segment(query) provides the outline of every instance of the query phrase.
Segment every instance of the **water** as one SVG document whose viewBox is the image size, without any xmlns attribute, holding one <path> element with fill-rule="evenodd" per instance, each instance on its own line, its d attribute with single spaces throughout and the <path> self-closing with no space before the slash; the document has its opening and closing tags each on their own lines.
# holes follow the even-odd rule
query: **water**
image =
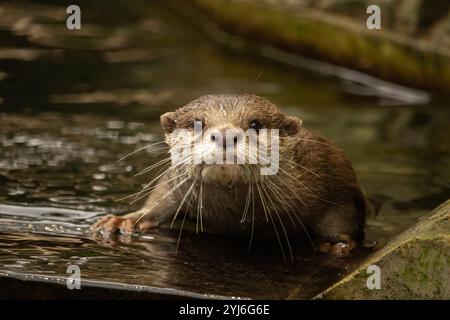
<svg viewBox="0 0 450 320">
<path fill-rule="evenodd" d="M 263 298 L 310 298 L 341 276 L 367 254 L 368 249 L 361 248 L 352 258 L 338 259 L 314 252 L 306 245 L 297 248 L 295 262 L 284 261 L 276 243 L 259 243 L 247 254 L 247 242 L 187 232 L 183 234 L 179 251 L 175 253 L 177 233 L 166 229 L 139 236 L 119 236 L 114 239 L 95 238 L 87 232 L 87 227 L 102 214 L 126 212 L 141 205 L 116 200 L 139 190 L 152 176 L 132 177 L 139 171 L 161 159 L 164 151 L 159 144 L 117 163 L 119 157 L 163 138 L 159 125 L 159 115 L 203 94 L 249 92 L 267 97 L 288 112 L 302 118 L 305 126 L 333 140 L 348 153 L 361 184 L 369 196 L 384 201 L 380 214 L 368 221 L 367 244 L 380 244 L 416 222 L 418 218 L 448 198 L 450 194 L 450 139 L 448 99 L 398 87 L 343 69 L 302 59 L 264 47 L 258 56 L 238 40 L 231 38 L 234 49 L 217 44 L 228 39 L 210 24 L 190 23 L 189 10 L 167 7 L 159 3 L 111 1 L 106 4 L 82 2 L 82 31 L 65 30 L 65 8 L 44 2 L 3 1 L 0 7 L 0 273 L 20 277 L 31 275 L 40 279 L 65 278 L 68 264 L 80 264 L 84 280 L 133 285 L 150 290 L 156 288 L 173 289 L 176 294 L 209 294 L 223 296 Z M 207 26 L 207 32 L 219 41 L 211 41 L 195 25 Z"/>
</svg>

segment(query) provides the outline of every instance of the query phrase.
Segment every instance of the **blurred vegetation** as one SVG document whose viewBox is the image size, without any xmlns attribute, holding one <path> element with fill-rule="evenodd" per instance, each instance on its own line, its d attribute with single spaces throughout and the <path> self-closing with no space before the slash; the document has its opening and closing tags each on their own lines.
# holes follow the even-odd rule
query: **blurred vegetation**
<svg viewBox="0 0 450 320">
<path fill-rule="evenodd" d="M 317 58 L 340 65 L 366 72 L 384 79 L 414 87 L 443 92 L 450 93 L 450 52 L 448 44 L 450 21 L 448 1 L 372 1 L 380 5 L 382 13 L 382 30 L 367 30 L 366 25 L 366 9 L 369 2 L 364 0 L 344 1 L 289 1 L 275 0 L 267 1 L 245 0 L 218 0 L 214 1 L 200 0 L 191 0 L 226 31 L 306 56 Z"/>
</svg>

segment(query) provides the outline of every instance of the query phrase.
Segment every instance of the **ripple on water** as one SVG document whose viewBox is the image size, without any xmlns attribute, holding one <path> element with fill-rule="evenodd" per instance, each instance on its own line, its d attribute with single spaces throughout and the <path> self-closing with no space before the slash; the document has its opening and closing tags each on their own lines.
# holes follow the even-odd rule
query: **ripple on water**
<svg viewBox="0 0 450 320">
<path fill-rule="evenodd" d="M 64 208 L 52 207 L 42 207 L 20 206 L 14 205 L 0 204 L 0 216 L 3 218 L 13 217 L 17 219 L 32 221 L 37 222 L 41 220 L 49 220 L 46 218 L 51 217 L 52 221 L 66 222 L 67 221 L 77 221 L 89 219 L 99 214 L 98 212 L 89 212 L 78 210 Z"/>
<path fill-rule="evenodd" d="M 102 200 L 97 198 L 84 197 L 78 196 L 51 196 L 53 197 L 49 197 L 49 201 L 61 204 L 78 204 L 95 203 L 102 202 Z"/>
<path fill-rule="evenodd" d="M 121 235 L 107 239 L 89 234 L 88 227 L 104 212 L 120 212 L 130 210 L 130 206 L 113 201 L 139 190 L 149 178 L 133 179 L 133 175 L 160 160 L 157 156 L 166 149 L 157 144 L 116 163 L 119 158 L 162 139 L 159 121 L 159 114 L 208 92 L 256 92 L 288 108 L 288 113 L 301 117 L 307 127 L 335 140 L 349 154 L 361 183 L 370 195 L 382 195 L 386 200 L 379 216 L 368 224 L 368 237 L 380 242 L 412 224 L 421 215 L 448 197 L 449 147 L 448 104 L 420 106 L 406 105 L 394 108 L 383 107 L 387 97 L 401 103 L 428 103 L 403 90 L 345 70 L 347 81 L 356 80 L 357 86 L 302 69 L 282 68 L 278 65 L 223 52 L 212 46 L 161 6 L 146 0 L 147 10 L 113 1 L 108 11 L 109 16 L 118 18 L 113 25 L 106 20 L 101 6 L 89 5 L 82 30 L 69 34 L 62 22 L 67 15 L 62 6 L 5 0 L 1 2 L 0 22 L 1 32 L 0 64 L 9 63 L 8 70 L 0 70 L 0 104 L 12 112 L 0 114 L 0 201 L 0 261 L 0 273 L 32 274 L 65 279 L 68 264 L 80 264 L 84 278 L 132 285 L 138 288 L 149 286 L 226 295 L 268 298 L 282 298 L 294 288 L 302 288 L 301 297 L 310 297 L 351 267 L 359 259 L 336 261 L 300 246 L 294 264 L 283 261 L 277 243 L 258 245 L 247 255 L 247 242 L 199 234 L 184 233 L 176 255 L 178 231 L 159 230 L 143 235 Z M 337 69 L 331 66 L 272 53 L 271 57 L 311 69 Z M 30 279 L 44 279 L 29 274 Z"/>
<path fill-rule="evenodd" d="M 100 170 L 99 171 L 107 173 L 125 173 L 132 172 L 133 168 L 131 165 L 127 165 L 111 164 L 107 164 L 105 165 L 101 165 L 98 169 Z"/>
</svg>

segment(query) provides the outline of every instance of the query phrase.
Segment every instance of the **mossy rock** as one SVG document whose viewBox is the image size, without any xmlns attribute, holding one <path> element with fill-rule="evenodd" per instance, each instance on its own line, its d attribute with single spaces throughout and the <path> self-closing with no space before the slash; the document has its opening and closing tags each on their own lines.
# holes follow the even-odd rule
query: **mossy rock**
<svg viewBox="0 0 450 320">
<path fill-rule="evenodd" d="M 450 199 L 437 208 L 428 216 L 422 219 L 413 227 L 402 233 L 372 255 L 353 272 L 330 288 L 320 294 L 315 298 L 328 299 L 450 299 Z M 372 273 L 368 274 L 367 269 L 371 264 L 380 267 L 381 282 L 380 289 L 368 289 L 366 283 L 368 278 Z"/>
</svg>

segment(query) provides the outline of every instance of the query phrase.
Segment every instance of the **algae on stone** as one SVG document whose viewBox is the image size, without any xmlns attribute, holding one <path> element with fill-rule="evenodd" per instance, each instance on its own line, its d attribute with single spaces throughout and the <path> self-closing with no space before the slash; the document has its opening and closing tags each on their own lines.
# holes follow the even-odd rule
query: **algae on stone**
<svg viewBox="0 0 450 320">
<path fill-rule="evenodd" d="M 320 294 L 315 298 L 328 299 L 450 299 L 450 199 L 433 211 L 429 216 L 422 219 L 413 227 L 402 233 L 372 255 L 353 272 L 330 288 Z M 368 289 L 366 283 L 369 276 L 367 269 L 371 264 L 380 267 L 381 283 L 381 289 Z"/>
</svg>

